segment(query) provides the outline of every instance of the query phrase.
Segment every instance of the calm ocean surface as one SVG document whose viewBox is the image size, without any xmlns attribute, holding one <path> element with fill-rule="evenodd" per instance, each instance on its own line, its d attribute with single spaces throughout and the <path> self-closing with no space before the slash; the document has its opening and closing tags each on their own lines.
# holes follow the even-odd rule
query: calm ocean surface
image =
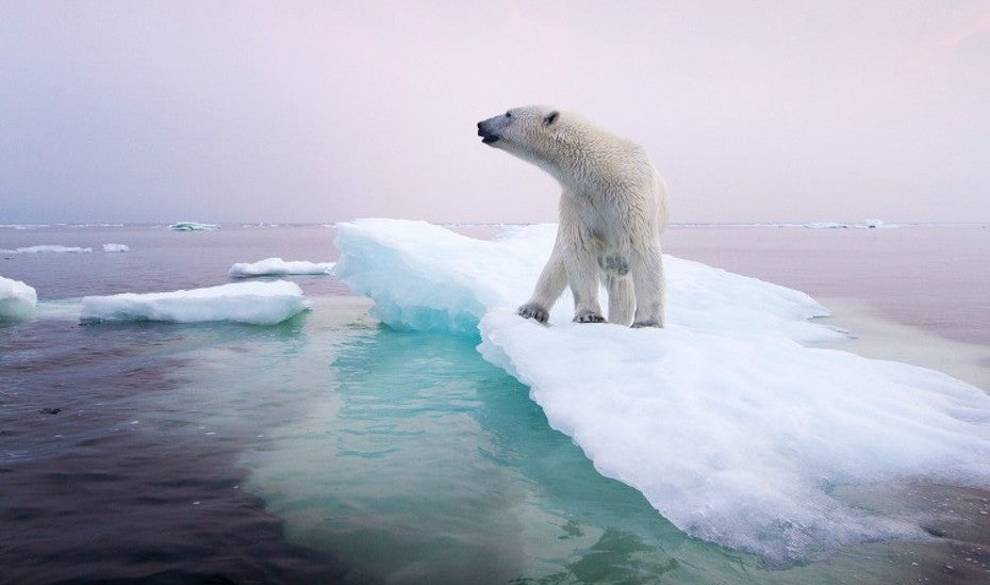
<svg viewBox="0 0 990 585">
<path fill-rule="evenodd" d="M 93 253 L 0 255 L 0 274 L 34 285 L 43 304 L 36 320 L 0 327 L 0 583 L 746 583 L 985 583 L 990 577 L 990 507 L 985 492 L 907 485 L 897 506 L 931 513 L 931 541 L 861 545 L 801 566 L 770 570 L 752 557 L 689 538 L 655 512 L 637 491 L 601 476 L 568 438 L 552 430 L 524 386 L 480 358 L 472 339 L 388 330 L 367 315 L 368 304 L 331 277 L 291 277 L 314 302 L 314 310 L 275 327 L 142 323 L 84 326 L 48 310 L 62 300 L 93 294 L 159 291 L 222 284 L 231 263 L 275 256 L 316 261 L 335 260 L 332 229 L 315 226 L 252 228 L 228 226 L 216 232 L 176 233 L 157 227 L 0 229 L 0 249 L 45 244 L 92 247 Z M 976 346 L 990 346 L 990 229 L 977 227 L 821 230 L 769 228 L 672 228 L 665 236 L 668 252 L 806 291 L 819 298 L 848 298 L 869 303 L 890 319 Z M 103 243 L 127 243 L 130 253 L 102 253 Z M 489 236 L 492 228 L 463 228 L 469 235 Z"/>
</svg>

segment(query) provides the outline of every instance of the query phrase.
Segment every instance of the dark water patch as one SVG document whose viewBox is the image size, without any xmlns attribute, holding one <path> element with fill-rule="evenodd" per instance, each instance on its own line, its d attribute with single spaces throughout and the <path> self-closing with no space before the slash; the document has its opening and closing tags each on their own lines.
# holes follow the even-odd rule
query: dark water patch
<svg viewBox="0 0 990 585">
<path fill-rule="evenodd" d="M 266 512 L 262 500 L 240 488 L 248 472 L 236 463 L 248 438 L 232 432 L 220 437 L 207 436 L 187 414 L 197 408 L 176 391 L 188 384 L 189 357 L 183 356 L 191 349 L 238 340 L 261 344 L 270 339 L 294 339 L 299 327 L 261 331 L 240 327 L 123 326 L 83 327 L 70 322 L 38 321 L 0 330 L 0 583 L 369 583 L 327 552 L 316 552 L 285 542 L 282 520 Z M 162 407 L 149 414 L 149 403 Z"/>
<path fill-rule="evenodd" d="M 230 465 L 236 453 L 229 450 L 206 451 L 194 441 L 160 441 L 135 433 L 123 433 L 97 451 L 70 450 L 55 457 L 18 465 L 5 476 L 0 505 L 4 530 L 0 542 L 0 566 L 4 567 L 2 582 L 17 583 L 96 582 L 112 580 L 132 580 L 202 582 L 219 577 L 234 583 L 333 583 L 357 580 L 343 565 L 330 557 L 284 543 L 281 521 L 265 512 L 262 501 L 239 488 L 246 472 Z"/>
</svg>

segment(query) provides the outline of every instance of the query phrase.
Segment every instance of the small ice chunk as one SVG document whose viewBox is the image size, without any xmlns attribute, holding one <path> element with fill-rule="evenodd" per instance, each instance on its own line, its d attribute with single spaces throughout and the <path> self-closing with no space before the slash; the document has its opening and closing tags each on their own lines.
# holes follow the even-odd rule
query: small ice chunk
<svg viewBox="0 0 990 585">
<path fill-rule="evenodd" d="M 25 319 L 33 314 L 37 304 L 37 295 L 34 288 L 22 282 L 0 276 L 0 321 Z"/>
<path fill-rule="evenodd" d="M 129 252 L 130 250 L 129 246 L 124 244 L 114 243 L 104 243 L 103 246 L 103 251 L 107 253 L 116 253 Z"/>
<path fill-rule="evenodd" d="M 260 325 L 271 325 L 279 323 L 309 308 L 310 304 L 297 284 L 286 281 L 248 282 L 228 284 L 212 287 L 169 292 L 140 294 L 128 293 L 106 296 L 88 296 L 83 299 L 80 319 L 85 322 L 104 321 L 166 321 L 184 323 L 226 321 Z"/>
<path fill-rule="evenodd" d="M 229 271 L 229 276 L 233 278 L 240 278 L 262 276 L 307 275 L 315 275 L 330 274 L 335 264 L 331 262 L 317 263 L 306 261 L 286 261 L 280 258 L 274 257 L 251 263 L 234 263 Z"/>
<path fill-rule="evenodd" d="M 6 249 L 0 250 L 0 253 L 9 254 L 26 254 L 49 253 L 88 253 L 92 252 L 92 248 L 88 247 L 78 247 L 58 245 L 34 245 L 36 246 L 21 247 L 14 249 Z"/>
<path fill-rule="evenodd" d="M 214 224 L 210 224 L 188 221 L 180 221 L 168 226 L 169 229 L 175 231 L 199 231 L 218 230 L 221 226 Z"/>
</svg>

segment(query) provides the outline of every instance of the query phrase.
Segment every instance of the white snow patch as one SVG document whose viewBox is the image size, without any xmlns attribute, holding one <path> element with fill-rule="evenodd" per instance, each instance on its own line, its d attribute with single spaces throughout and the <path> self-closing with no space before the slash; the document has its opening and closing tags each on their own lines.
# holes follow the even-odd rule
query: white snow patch
<svg viewBox="0 0 990 585">
<path fill-rule="evenodd" d="M 234 263 L 229 271 L 229 276 L 233 278 L 240 278 L 260 276 L 306 275 L 317 275 L 330 274 L 335 264 L 334 262 L 317 263 L 306 261 L 288 261 L 275 257 L 251 263 Z"/>
<path fill-rule="evenodd" d="M 269 282 L 243 282 L 204 288 L 169 292 L 140 294 L 128 293 L 106 296 L 90 296 L 83 298 L 80 319 L 84 321 L 167 321 L 185 323 L 219 321 L 228 321 L 260 325 L 271 325 L 279 323 L 309 308 L 310 304 L 297 284 L 286 281 Z"/>
<path fill-rule="evenodd" d="M 124 244 L 114 243 L 105 243 L 102 247 L 104 252 L 109 253 L 118 253 L 129 252 L 130 250 L 129 246 Z"/>
<path fill-rule="evenodd" d="M 92 248 L 88 247 L 78 247 L 58 245 L 34 245 L 36 246 L 21 247 L 14 249 L 1 249 L 0 253 L 9 254 L 25 254 L 48 253 L 88 253 L 92 252 Z"/>
<path fill-rule="evenodd" d="M 203 231 L 216 230 L 220 229 L 220 225 L 202 223 L 187 221 L 180 221 L 170 225 L 167 228 L 174 231 Z"/>
<path fill-rule="evenodd" d="M 833 497 L 835 487 L 882 487 L 888 482 L 923 479 L 959 485 L 990 486 L 990 398 L 981 390 L 940 373 L 900 363 L 865 359 L 850 353 L 802 346 L 841 335 L 807 319 L 827 314 L 826 309 L 801 292 L 666 255 L 669 292 L 668 328 L 643 330 L 609 325 L 575 325 L 570 322 L 572 307 L 568 292 L 552 313 L 549 328 L 514 315 L 513 310 L 527 299 L 552 246 L 556 226 L 518 227 L 496 242 L 475 240 L 426 223 L 391 220 L 362 220 L 338 225 L 337 244 L 342 254 L 335 273 L 354 290 L 374 298 L 377 316 L 392 327 L 481 333 L 481 354 L 528 385 L 554 428 L 568 435 L 584 450 L 599 472 L 639 489 L 659 512 L 689 534 L 783 563 L 804 559 L 850 543 L 924 534 L 907 519 L 880 516 Z"/>
<path fill-rule="evenodd" d="M 0 321 L 22 319 L 30 317 L 34 312 L 37 302 L 37 295 L 35 289 L 21 281 L 10 279 L 0 276 Z"/>
</svg>

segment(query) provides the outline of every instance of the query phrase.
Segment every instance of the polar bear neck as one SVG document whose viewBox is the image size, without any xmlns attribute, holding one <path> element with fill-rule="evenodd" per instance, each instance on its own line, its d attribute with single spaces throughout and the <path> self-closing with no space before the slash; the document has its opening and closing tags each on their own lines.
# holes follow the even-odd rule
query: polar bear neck
<svg viewBox="0 0 990 585">
<path fill-rule="evenodd" d="M 554 177 L 565 190 L 576 193 L 600 192 L 609 185 L 614 185 L 616 181 L 638 180 L 645 163 L 648 169 L 650 164 L 642 149 L 632 142 L 602 130 L 582 121 L 581 123 L 569 123 L 551 135 L 544 135 L 533 141 L 530 160 Z"/>
</svg>

